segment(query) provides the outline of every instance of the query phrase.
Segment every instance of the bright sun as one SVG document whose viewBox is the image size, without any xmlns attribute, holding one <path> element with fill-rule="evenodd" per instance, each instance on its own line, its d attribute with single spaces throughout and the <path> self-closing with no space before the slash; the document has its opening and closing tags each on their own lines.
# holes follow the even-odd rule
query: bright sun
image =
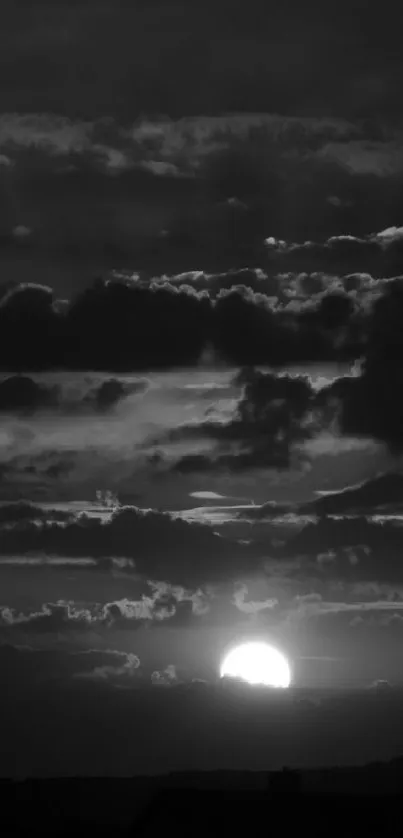
<svg viewBox="0 0 403 838">
<path fill-rule="evenodd" d="M 265 642 L 248 642 L 235 647 L 228 653 L 221 664 L 220 673 L 221 677 L 228 676 L 241 679 L 251 684 L 258 684 L 275 687 L 287 688 L 291 681 L 291 674 L 289 665 L 286 658 L 277 650 Z"/>
</svg>

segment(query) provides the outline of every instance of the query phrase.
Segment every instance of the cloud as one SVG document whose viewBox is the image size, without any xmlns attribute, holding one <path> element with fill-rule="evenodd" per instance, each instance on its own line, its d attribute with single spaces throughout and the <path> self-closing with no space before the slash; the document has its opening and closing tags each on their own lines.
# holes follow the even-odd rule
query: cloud
<svg viewBox="0 0 403 838">
<path fill-rule="evenodd" d="M 92 370 L 118 370 L 146 369 L 196 363 L 204 346 L 206 335 L 206 318 L 209 308 L 208 300 L 189 287 L 176 289 L 168 285 L 156 288 L 142 288 L 133 283 L 111 282 L 98 282 L 73 302 L 66 312 L 58 313 L 55 309 L 51 294 L 47 289 L 26 286 L 11 292 L 2 299 L 0 308 L 1 346 L 4 353 L 3 368 L 45 369 L 49 367 Z M 24 343 L 19 337 L 24 333 Z"/>
<path fill-rule="evenodd" d="M 105 605 L 103 612 L 103 621 L 107 626 L 116 629 L 127 630 L 140 625 L 153 622 L 160 625 L 166 621 L 174 621 L 181 609 L 181 603 L 187 602 L 190 606 L 190 613 L 193 614 L 191 596 L 189 600 L 177 598 L 173 592 L 161 596 L 157 589 L 152 596 L 143 595 L 140 601 L 132 601 L 126 598 Z"/>
<path fill-rule="evenodd" d="M 198 364 L 207 356 L 235 365 L 269 364 L 277 366 L 293 363 L 354 360 L 364 354 L 372 338 L 373 322 L 377 319 L 384 300 L 400 282 L 377 280 L 365 273 L 342 275 L 285 271 L 273 275 L 268 272 L 247 270 L 210 275 L 195 273 L 150 277 L 117 272 L 112 279 L 97 280 L 70 302 L 62 302 L 54 298 L 50 289 L 40 285 L 27 284 L 7 289 L 0 301 L 0 331 L 1 365 L 6 371 L 61 369 L 117 371 L 125 372 L 143 369 L 161 369 Z"/>
<path fill-rule="evenodd" d="M 290 467 L 293 447 L 311 437 L 318 425 L 314 414 L 316 403 L 316 394 L 307 378 L 265 373 L 255 369 L 244 368 L 235 379 L 242 387 L 242 394 L 231 417 L 208 418 L 204 423 L 185 426 L 171 433 L 172 438 L 203 438 L 212 440 L 216 446 L 209 455 L 186 455 L 174 466 L 178 471 L 227 470 L 234 471 L 255 468 L 267 468 L 286 469 Z"/>
<path fill-rule="evenodd" d="M 361 354 L 359 343 L 360 336 L 354 333 L 353 326 L 354 304 L 343 294 L 329 295 L 330 299 L 318 295 L 309 307 L 295 301 L 295 306 L 279 304 L 279 297 L 270 298 L 265 295 L 253 292 L 243 286 L 220 292 L 214 308 L 213 339 L 218 351 L 228 362 L 239 365 L 264 364 L 283 365 L 298 361 L 310 361 L 351 357 Z M 334 322 L 329 317 L 329 310 L 335 314 Z M 243 333 L 243 340 L 239 340 L 239 333 Z"/>
<path fill-rule="evenodd" d="M 50 387 L 36 382 L 28 376 L 21 375 L 8 378 L 0 382 L 0 411 L 30 414 L 40 409 L 47 409 L 55 408 L 58 403 L 59 388 L 56 386 Z"/>
<path fill-rule="evenodd" d="M 219 493 L 208 491 L 196 491 L 189 494 L 193 497 L 207 501 L 212 500 L 225 500 L 226 496 L 218 494 Z"/>
<path fill-rule="evenodd" d="M 80 568 L 97 567 L 97 561 L 91 558 L 74 558 L 61 556 L 31 555 L 25 555 L 23 556 L 9 556 L 0 558 L 0 565 L 4 565 L 16 568 L 33 567 L 46 567 L 61 568 L 70 567 L 79 570 Z M 111 568 L 119 567 L 118 563 L 124 560 L 111 559 Z M 131 560 L 125 560 L 128 562 Z"/>
<path fill-rule="evenodd" d="M 245 572 L 253 559 L 248 547 L 215 534 L 210 528 L 202 524 L 190 524 L 173 514 L 141 509 L 134 507 L 122 507 L 111 513 L 109 520 L 101 521 L 82 514 L 63 525 L 52 523 L 35 524 L 28 522 L 23 526 L 15 526 L 3 531 L 0 550 L 3 555 L 38 554 L 75 558 L 94 558 L 98 565 L 110 566 L 111 557 L 133 559 L 135 572 L 145 576 L 195 588 L 199 585 Z"/>
<path fill-rule="evenodd" d="M 399 513 L 402 508 L 403 484 L 403 475 L 399 472 L 386 473 L 366 481 L 359 486 L 347 488 L 342 491 L 326 493 L 310 503 L 300 506 L 300 513 L 314 514 L 319 516 L 330 515 L 349 515 L 382 514 L 391 515 L 395 512 Z"/>
<path fill-rule="evenodd" d="M 386 137 L 377 140 L 357 139 L 343 140 L 326 143 L 317 154 L 322 159 L 332 159 L 338 161 L 348 170 L 361 175 L 375 174 L 380 178 L 401 175 L 403 167 L 403 160 L 401 138 L 399 131 L 394 138 Z"/>
<path fill-rule="evenodd" d="M 170 664 L 162 670 L 156 670 L 152 672 L 151 678 L 152 684 L 156 686 L 169 687 L 179 683 L 179 679 L 177 673 L 175 665 Z"/>
<path fill-rule="evenodd" d="M 305 570 L 309 567 L 326 578 L 337 578 L 354 581 L 362 580 L 397 583 L 403 580 L 403 570 L 400 557 L 402 548 L 402 531 L 399 522 L 392 521 L 378 522 L 364 515 L 350 517 L 328 517 L 307 524 L 289 538 L 281 551 L 285 557 L 299 558 Z"/>
<path fill-rule="evenodd" d="M 211 116 L 200 114 L 192 118 L 142 117 L 133 121 L 104 118 L 86 121 L 52 113 L 4 113 L 0 122 L 0 148 L 14 165 L 2 168 L 0 255 L 5 275 L 20 280 L 22 268 L 26 281 L 47 282 L 71 297 L 94 277 L 112 270 L 146 270 L 149 276 L 202 269 L 209 273 L 258 265 L 272 273 L 289 270 L 301 271 L 302 259 L 291 253 L 280 258 L 264 246 L 264 238 L 289 242 L 324 241 L 347 233 L 364 239 L 370 230 L 388 230 L 400 219 L 403 210 L 399 175 L 366 175 L 344 165 L 335 154 L 319 155 L 323 147 L 365 135 L 365 125 L 334 118 L 300 118 L 273 114 L 241 112 Z M 314 270 L 325 270 L 330 260 L 338 274 L 339 260 L 318 255 Z M 388 269 L 379 275 L 383 262 L 372 259 L 376 276 L 390 275 L 391 255 L 384 254 Z M 16 237 L 12 230 L 31 230 L 31 235 Z M 354 271 L 354 259 L 344 272 Z"/>
<path fill-rule="evenodd" d="M 236 480 L 243 481 L 252 468 L 258 476 L 265 470 L 276 470 L 279 479 L 285 481 L 291 471 L 296 476 L 309 467 L 319 470 L 324 456 L 342 454 L 347 467 L 348 452 L 362 462 L 367 451 L 375 450 L 378 468 L 388 464 L 383 448 L 343 432 L 341 425 L 343 399 L 349 387 L 360 381 L 360 365 L 356 366 L 336 380 L 287 372 L 267 372 L 246 368 L 234 377 L 228 368 L 213 372 L 200 369 L 197 373 L 182 371 L 167 376 L 159 373 L 151 374 L 147 383 L 124 376 L 111 386 L 119 395 L 125 389 L 125 395 L 107 415 L 94 416 L 95 398 L 104 376 L 59 375 L 60 403 L 55 413 L 41 413 L 28 422 L 15 421 L 12 414 L 3 425 L 3 499 L 30 496 L 39 501 L 57 499 L 66 500 L 76 497 L 93 497 L 100 488 L 108 487 L 124 503 L 166 507 L 168 495 L 170 508 L 179 508 L 189 490 L 198 488 L 197 472 L 212 476 L 214 488 L 227 491 L 224 480 L 231 473 Z M 37 378 L 48 387 L 56 378 L 52 375 Z M 299 514 L 315 514 L 313 507 Z"/>
<path fill-rule="evenodd" d="M 32 147 L 59 158 L 64 155 L 92 153 L 95 158 L 105 157 L 105 165 L 120 167 L 118 155 L 125 153 L 126 166 L 142 165 L 149 168 L 157 174 L 177 174 L 179 165 L 181 171 L 197 168 L 204 159 L 240 140 L 245 144 L 258 135 L 268 143 L 314 148 L 322 145 L 324 141 L 340 141 L 354 137 L 359 129 L 353 124 L 343 119 L 303 118 L 266 113 L 239 113 L 216 116 L 201 115 L 176 119 L 140 117 L 128 129 L 112 117 L 89 121 L 77 120 L 51 113 L 3 113 L 0 120 L 0 148 L 9 150 L 16 155 L 20 149 Z"/>
<path fill-rule="evenodd" d="M 134 382 L 127 384 L 123 383 L 118 379 L 111 378 L 106 380 L 89 392 L 83 404 L 93 405 L 95 410 L 102 412 L 110 410 L 117 405 L 120 401 L 128 396 L 139 393 L 145 392 L 148 386 L 146 380 Z"/>
<path fill-rule="evenodd" d="M 366 437 L 371 437 L 386 442 L 393 453 L 401 450 L 403 440 L 401 418 L 403 408 L 402 393 L 402 369 L 403 345 L 399 326 L 401 314 L 403 310 L 403 297 L 401 284 L 397 281 L 387 287 L 383 296 L 375 303 L 369 331 L 368 346 L 361 377 L 355 382 L 355 386 L 348 385 L 341 389 L 340 396 L 342 410 L 341 425 L 344 432 Z M 339 388 L 335 387 L 336 395 Z"/>
<path fill-rule="evenodd" d="M 2 672 L 6 673 L 11 695 L 16 696 L 23 690 L 26 695 L 34 695 L 36 690 L 45 689 L 45 693 L 54 685 L 64 688 L 69 687 L 76 679 L 88 681 L 104 681 L 113 685 L 123 681 L 140 677 L 140 660 L 135 654 L 108 648 L 104 650 L 90 649 L 73 651 L 65 648 L 49 649 L 38 649 L 26 644 L 22 645 L 5 644 L 0 645 L 0 659 Z"/>
<path fill-rule="evenodd" d="M 131 633 L 143 627 L 160 627 L 164 625 L 174 627 L 196 625 L 201 618 L 210 613 L 211 597 L 200 590 L 194 591 L 161 583 L 147 582 L 143 586 L 147 591 L 138 599 L 125 597 L 105 602 L 83 601 L 68 601 L 61 599 L 55 602 L 45 602 L 37 609 L 23 611 L 7 605 L 0 605 L 0 635 L 2 642 L 19 642 L 67 644 L 75 648 L 77 644 L 88 643 L 90 637 L 103 644 L 109 636 L 117 637 L 116 632 L 126 632 Z M 117 564 L 114 569 L 125 573 L 133 572 L 133 567 Z M 77 570 L 79 566 L 77 561 L 72 564 Z M 22 566 L 29 567 L 29 559 Z"/>
<path fill-rule="evenodd" d="M 60 404 L 56 410 L 38 413 L 28 420 L 11 414 L 3 419 L 1 438 L 2 482 L 2 498 L 9 500 L 28 496 L 38 501 L 71 500 L 82 497 L 93 498 L 98 490 L 111 489 L 125 503 L 135 503 L 139 505 L 166 506 L 164 467 L 151 459 L 154 449 L 153 439 L 171 427 L 176 427 L 191 415 L 202 415 L 218 396 L 227 397 L 234 389 L 230 382 L 231 372 L 224 369 L 218 373 L 201 369 L 197 371 L 178 370 L 168 376 L 157 372 L 148 376 L 148 382 L 131 375 L 120 379 L 126 395 L 110 411 L 94 411 L 96 393 L 105 376 L 58 374 L 38 376 L 38 382 L 49 384 L 57 380 L 60 391 Z M 186 486 L 172 479 L 165 468 L 166 478 L 171 482 L 173 491 L 182 498 L 187 493 Z M 215 386 L 216 375 L 223 385 Z"/>
<path fill-rule="evenodd" d="M 58 522 L 68 521 L 71 517 L 71 513 L 67 511 L 56 509 L 45 509 L 27 501 L 18 501 L 20 502 L 3 503 L 0 507 L 0 526 L 8 525 L 17 523 L 27 521 L 32 523 L 36 521 L 60 521 Z"/>
<path fill-rule="evenodd" d="M 333 405 L 337 409 L 340 433 L 351 438 L 367 438 L 386 443 L 392 454 L 398 454 L 402 449 L 403 438 L 401 417 L 403 409 L 402 394 L 402 373 L 403 345 L 400 325 L 403 308 L 402 284 L 398 278 L 385 285 L 380 295 L 375 295 L 365 326 L 365 338 L 362 343 L 360 354 L 362 358 L 359 374 L 340 377 L 319 393 L 315 403 L 317 408 Z M 319 309 L 322 325 L 327 319 L 335 325 L 339 333 L 345 321 L 351 321 L 351 299 L 329 295 L 323 298 L 323 304 Z M 359 346 L 359 340 L 355 345 L 356 352 Z"/>
<path fill-rule="evenodd" d="M 400 640 L 402 635 L 403 623 L 403 616 L 400 611 L 397 603 L 396 608 L 383 611 L 382 609 L 376 610 L 372 613 L 368 612 L 364 614 L 360 613 L 350 621 L 350 627 L 357 631 L 363 632 L 368 637 L 381 637 L 385 634 L 384 640 L 396 638 Z"/>
<path fill-rule="evenodd" d="M 92 614 L 90 609 L 76 607 L 71 603 L 45 603 L 40 611 L 23 614 L 4 606 L 0 606 L 0 625 L 2 632 L 9 636 L 11 632 L 17 630 L 23 634 L 57 634 L 67 631 L 78 632 L 88 630 L 92 625 L 96 626 L 96 616 Z"/>
<path fill-rule="evenodd" d="M 217 402 L 215 406 L 206 411 L 204 417 L 185 422 L 155 440 L 156 444 L 170 443 L 174 446 L 180 444 L 194 445 L 176 458 L 171 466 L 178 473 L 234 473 L 254 468 L 285 469 L 298 468 L 324 454 L 335 455 L 368 449 L 369 443 L 374 447 L 376 443 L 386 442 L 392 455 L 401 449 L 401 429 L 399 406 L 400 390 L 395 379 L 384 375 L 382 364 L 375 355 L 373 360 L 368 349 L 368 356 L 332 381 L 325 379 L 316 381 L 307 374 L 278 371 L 267 372 L 251 367 L 243 368 L 232 382 L 242 393 L 238 400 Z M 400 367 L 395 363 L 391 370 L 397 379 L 400 375 Z M 332 503 L 324 499 L 318 504 L 324 508 Z M 379 391 L 385 395 L 383 399 L 378 398 Z M 338 317 L 336 308 L 332 315 Z"/>
<path fill-rule="evenodd" d="M 311 593 L 296 596 L 294 602 L 296 609 L 293 616 L 313 617 L 335 615 L 351 612 L 358 615 L 362 620 L 362 614 L 375 613 L 386 614 L 388 620 L 397 616 L 400 620 L 399 610 L 403 610 L 403 602 L 399 601 L 382 600 L 362 601 L 358 602 L 351 601 L 347 602 L 341 601 L 325 601 L 319 593 Z M 392 615 L 387 613 L 393 611 Z"/>
<path fill-rule="evenodd" d="M 12 233 L 14 237 L 18 240 L 23 240 L 30 237 L 32 234 L 32 229 L 24 225 L 16 225 L 13 229 Z"/>
<path fill-rule="evenodd" d="M 392 689 L 392 685 L 388 680 L 384 679 L 377 679 L 368 685 L 368 688 L 377 692 L 379 691 L 383 692 L 384 691 L 388 691 Z"/>
<path fill-rule="evenodd" d="M 92 681 L 118 681 L 129 679 L 131 680 L 138 675 L 138 670 L 140 666 L 140 659 L 134 653 L 122 652 L 111 650 L 106 650 L 102 653 L 106 656 L 110 654 L 111 660 L 115 659 L 115 663 L 108 663 L 101 666 L 97 666 L 87 671 L 75 673 L 76 678 L 88 679 Z"/>
<path fill-rule="evenodd" d="M 48 287 L 24 284 L 17 288 L 9 291 L 0 301 L 0 322 L 1 336 L 0 340 L 1 350 L 5 358 L 3 369 L 33 369 L 49 365 L 50 359 L 49 352 L 56 348 L 59 339 L 57 327 L 58 319 L 53 306 L 52 291 Z M 28 361 L 28 356 L 32 356 L 32 363 Z"/>
<path fill-rule="evenodd" d="M 75 121 L 65 117 L 49 114 L 21 114 L 3 113 L 0 119 L 0 147 L 12 146 L 14 148 L 31 146 L 40 147 L 57 154 L 65 154 L 71 151 L 81 152 L 88 147 L 93 127 L 92 123 Z"/>
<path fill-rule="evenodd" d="M 140 144 L 153 144 L 153 149 L 164 155 L 166 159 L 176 159 L 179 151 L 185 151 L 187 158 L 193 160 L 201 160 L 230 146 L 231 140 L 259 142 L 265 140 L 286 148 L 299 143 L 301 148 L 320 146 L 324 139 L 341 139 L 354 136 L 358 128 L 344 119 L 332 119 L 304 118 L 266 113 L 250 113 L 246 112 L 211 116 L 184 117 L 176 120 L 167 118 L 144 119 L 137 122 L 130 131 L 131 137 Z"/>
<path fill-rule="evenodd" d="M 247 585 L 243 584 L 236 587 L 234 595 L 234 603 L 239 611 L 246 614 L 256 614 L 262 611 L 275 608 L 278 604 L 278 600 L 275 598 L 269 598 L 265 600 L 258 601 L 251 599 L 246 599 L 248 593 L 248 589 Z"/>
<path fill-rule="evenodd" d="M 403 355 L 399 321 L 402 310 L 403 297 L 401 283 L 397 280 L 388 285 L 381 297 L 375 300 L 368 328 L 368 333 L 359 375 L 340 378 L 324 389 L 318 399 L 322 398 L 337 409 L 339 427 L 341 433 L 352 438 L 370 439 L 385 443 L 393 455 L 397 455 L 402 449 L 403 442 L 401 416 L 403 410 L 401 360 Z"/>
<path fill-rule="evenodd" d="M 29 416 L 38 411 L 70 413 L 85 413 L 91 410 L 102 413 L 112 410 L 123 399 L 134 394 L 144 392 L 147 388 L 147 382 L 139 380 L 135 382 L 125 383 L 115 378 L 109 378 L 98 384 L 92 384 L 76 388 L 76 392 L 70 393 L 68 386 L 65 391 L 61 384 L 50 384 L 35 380 L 28 376 L 19 374 L 0 380 L 0 412 Z"/>
<path fill-rule="evenodd" d="M 367 272 L 378 278 L 395 276 L 400 273 L 402 264 L 402 236 L 398 228 L 392 227 L 376 233 L 372 233 L 361 237 L 349 234 L 329 236 L 324 242 L 306 241 L 299 243 L 294 243 L 278 240 L 272 236 L 265 239 L 269 257 L 273 259 L 278 263 L 284 261 L 284 270 L 297 270 L 311 273 L 319 270 L 337 275 L 358 272 Z"/>
</svg>

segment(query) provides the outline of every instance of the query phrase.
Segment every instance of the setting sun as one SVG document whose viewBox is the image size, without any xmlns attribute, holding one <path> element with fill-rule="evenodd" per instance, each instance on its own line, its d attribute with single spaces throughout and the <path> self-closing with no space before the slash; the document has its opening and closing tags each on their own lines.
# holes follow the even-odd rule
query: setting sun
<svg viewBox="0 0 403 838">
<path fill-rule="evenodd" d="M 277 650 L 265 642 L 248 642 L 235 647 L 226 655 L 221 665 L 220 672 L 221 677 L 230 677 L 239 678 L 250 684 L 286 688 L 290 685 L 291 679 L 290 667 L 286 658 Z"/>
</svg>

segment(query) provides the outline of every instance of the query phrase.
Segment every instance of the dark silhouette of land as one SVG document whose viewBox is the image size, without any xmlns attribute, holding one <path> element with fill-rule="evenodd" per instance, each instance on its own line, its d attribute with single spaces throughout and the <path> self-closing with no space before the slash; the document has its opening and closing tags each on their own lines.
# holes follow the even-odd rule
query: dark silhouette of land
<svg viewBox="0 0 403 838">
<path fill-rule="evenodd" d="M 305 770 L 284 769 L 277 772 L 185 772 L 156 777 L 102 778 L 0 779 L 0 810 L 1 836 L 56 835 L 133 835 L 160 836 L 162 832 L 178 836 L 239 835 L 257 831 L 263 835 L 289 835 L 308 829 L 310 836 L 352 834 L 356 835 L 379 834 L 383 836 L 399 834 L 403 796 L 403 757 L 387 763 L 373 763 L 363 766 Z"/>
</svg>

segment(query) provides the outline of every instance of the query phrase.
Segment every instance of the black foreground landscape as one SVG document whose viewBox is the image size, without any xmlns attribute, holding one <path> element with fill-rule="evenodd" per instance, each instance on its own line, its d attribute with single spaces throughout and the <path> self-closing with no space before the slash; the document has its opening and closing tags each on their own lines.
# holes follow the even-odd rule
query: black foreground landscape
<svg viewBox="0 0 403 838">
<path fill-rule="evenodd" d="M 327 835 L 399 835 L 403 789 L 403 757 L 385 763 L 370 763 L 366 765 L 301 771 L 286 768 L 277 772 L 234 772 L 228 771 L 175 773 L 158 777 L 112 778 L 68 778 L 9 780 L 0 780 L 1 836 L 50 835 L 137 835 L 158 836 L 163 832 L 179 836 L 224 835 L 241 835 L 254 832 L 265 835 L 278 834 L 289 835 L 308 830 L 311 836 L 323 835 L 325 826 Z"/>
</svg>

